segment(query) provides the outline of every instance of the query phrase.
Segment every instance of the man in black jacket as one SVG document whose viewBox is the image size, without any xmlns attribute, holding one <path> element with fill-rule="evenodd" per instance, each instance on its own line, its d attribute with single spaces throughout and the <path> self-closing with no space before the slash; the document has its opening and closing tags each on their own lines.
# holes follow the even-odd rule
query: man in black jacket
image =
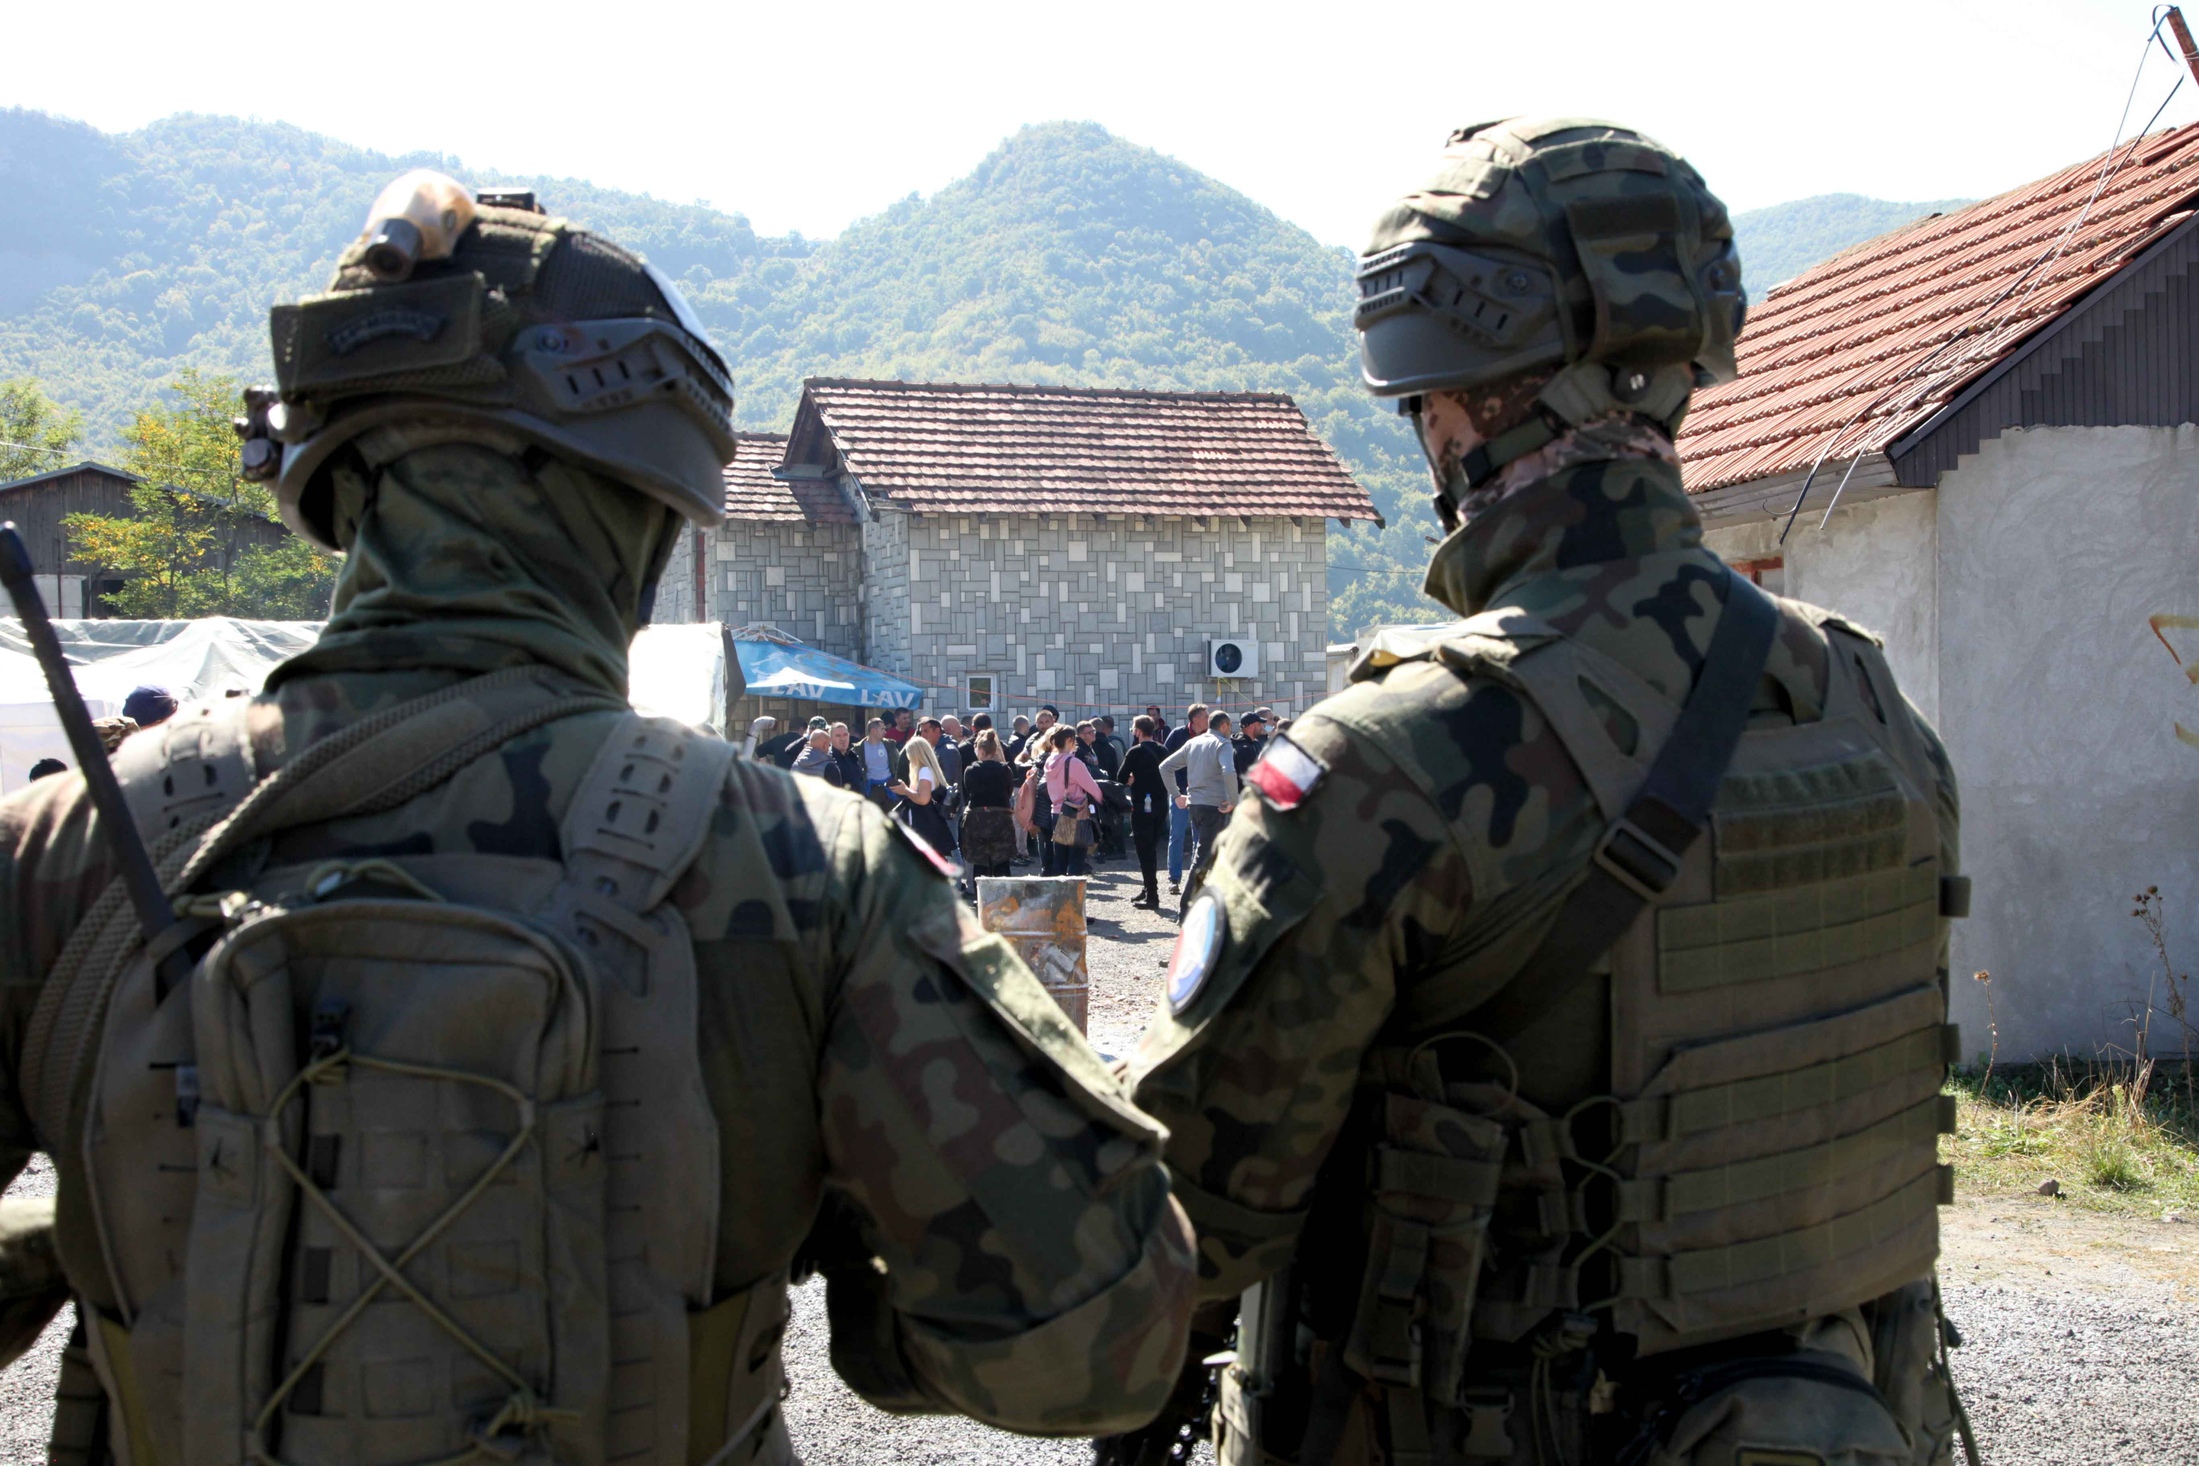
<svg viewBox="0 0 2199 1466">
<path fill-rule="evenodd" d="M 1143 891 L 1131 904 L 1158 909 L 1161 900 L 1157 882 L 1158 848 L 1167 827 L 1167 816 L 1172 806 L 1168 781 L 1158 768 L 1163 754 L 1151 716 L 1143 714 L 1133 721 L 1134 746 L 1123 756 L 1118 778 L 1130 794 L 1132 837 L 1143 878 Z"/>
<path fill-rule="evenodd" d="M 1261 706 L 1244 715 L 1240 735 L 1232 740 L 1237 771 L 1240 776 L 1246 774 L 1264 751 L 1273 717 L 1272 710 Z"/>
</svg>

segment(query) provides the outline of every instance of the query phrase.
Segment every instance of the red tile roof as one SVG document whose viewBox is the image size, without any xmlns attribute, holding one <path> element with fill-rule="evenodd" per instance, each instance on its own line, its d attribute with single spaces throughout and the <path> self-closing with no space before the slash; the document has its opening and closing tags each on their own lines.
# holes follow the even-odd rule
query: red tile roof
<svg viewBox="0 0 2199 1466">
<path fill-rule="evenodd" d="M 799 443 L 809 444 L 808 419 L 816 419 L 867 493 L 917 513 L 968 513 L 1006 510 L 1244 516 L 1315 516 L 1370 520 L 1378 517 L 1370 499 L 1287 395 L 1267 393 L 1183 393 L 1114 389 L 811 379 L 794 429 Z"/>
<path fill-rule="evenodd" d="M 1929 420 L 1961 390 L 2192 214 L 2199 198 L 2199 123 L 2128 142 L 2114 152 L 1951 214 L 1925 219 L 1853 248 L 1809 270 L 1751 309 L 1739 350 L 1740 377 L 1698 393 L 1679 440 L 1688 488 L 1696 492 L 1809 467 L 1829 446 L 1828 463 L 1884 450 Z M 2111 175 L 2102 188 L 2103 161 Z"/>
<path fill-rule="evenodd" d="M 788 439 L 786 434 L 739 433 L 735 460 L 723 469 L 726 516 L 731 520 L 827 523 L 855 523 L 855 514 L 836 486 L 827 480 L 778 479 L 771 473 L 781 462 Z"/>
</svg>

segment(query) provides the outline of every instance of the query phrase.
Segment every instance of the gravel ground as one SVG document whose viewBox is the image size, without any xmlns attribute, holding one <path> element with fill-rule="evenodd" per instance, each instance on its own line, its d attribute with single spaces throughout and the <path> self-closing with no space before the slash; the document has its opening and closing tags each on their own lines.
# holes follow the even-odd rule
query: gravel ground
<svg viewBox="0 0 2199 1466">
<path fill-rule="evenodd" d="M 1986 1460 L 1998 1466 L 2156 1466 L 2199 1460 L 2199 1267 L 2199 1225 L 2106 1218 L 2030 1198 L 1969 1199 L 1946 1215 L 1946 1306 L 1968 1342 L 1952 1357 Z M 805 1460 L 837 1466 L 1065 1466 L 1090 1460 L 1084 1442 L 1031 1440 L 952 1418 L 888 1416 L 867 1406 L 841 1384 L 828 1365 L 821 1286 L 797 1290 L 787 1352 L 793 1390 L 786 1407 L 792 1437 Z M 1103 866 L 1087 886 L 1092 1040 L 1105 1053 L 1129 1053 L 1156 999 L 1176 931 L 1172 917 L 1128 906 L 1138 887 L 1133 862 Z M 66 1310 L 31 1353 L 0 1377 L 0 1466 L 43 1463 L 58 1354 L 71 1322 Z M 10 1194 L 43 1194 L 53 1189 L 52 1171 L 41 1159 L 14 1184 Z"/>
</svg>

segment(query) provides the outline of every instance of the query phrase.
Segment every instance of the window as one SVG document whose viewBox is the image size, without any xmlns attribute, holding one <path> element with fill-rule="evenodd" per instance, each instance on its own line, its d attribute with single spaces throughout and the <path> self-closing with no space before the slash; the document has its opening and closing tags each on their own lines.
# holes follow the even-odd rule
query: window
<svg viewBox="0 0 2199 1466">
<path fill-rule="evenodd" d="M 993 677 L 989 674 L 969 676 L 966 680 L 966 696 L 965 705 L 971 712 L 991 710 L 993 706 Z"/>
<path fill-rule="evenodd" d="M 1730 562 L 1733 570 L 1748 577 L 1752 582 L 1774 595 L 1785 595 L 1785 576 L 1783 555 L 1768 558 L 1736 561 Z"/>
</svg>

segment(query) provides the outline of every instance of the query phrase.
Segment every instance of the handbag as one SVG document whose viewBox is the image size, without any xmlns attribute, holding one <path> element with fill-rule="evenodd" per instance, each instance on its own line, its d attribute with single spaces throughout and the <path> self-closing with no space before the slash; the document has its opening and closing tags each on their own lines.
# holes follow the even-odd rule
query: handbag
<svg viewBox="0 0 2199 1466">
<path fill-rule="evenodd" d="M 1081 850 L 1090 850 L 1096 844 L 1096 832 L 1091 810 L 1087 804 L 1069 805 L 1065 803 L 1058 814 L 1051 838 L 1057 846 Z"/>
</svg>

